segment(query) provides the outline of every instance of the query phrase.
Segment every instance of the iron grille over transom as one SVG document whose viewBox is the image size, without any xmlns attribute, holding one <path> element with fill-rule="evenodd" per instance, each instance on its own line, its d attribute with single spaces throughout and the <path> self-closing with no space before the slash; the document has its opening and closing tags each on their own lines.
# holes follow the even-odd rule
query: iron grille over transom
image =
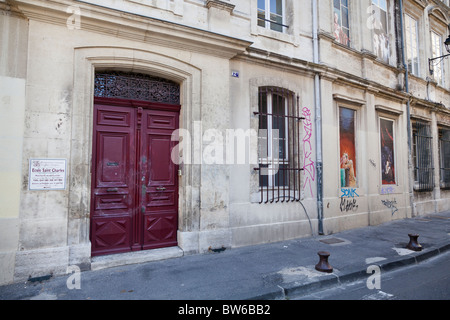
<svg viewBox="0 0 450 320">
<path fill-rule="evenodd" d="M 96 73 L 95 78 L 94 97 L 117 98 L 163 103 L 179 105 L 180 103 L 180 88 L 178 83 L 165 79 L 143 74 L 114 71 L 115 72 L 100 72 Z"/>
<path fill-rule="evenodd" d="M 301 154 L 300 149 L 300 142 L 301 120 L 299 106 L 294 94 L 288 90 L 282 88 L 270 87 L 260 87 L 258 98 L 258 112 L 253 113 L 259 116 L 259 167 L 255 169 L 259 172 L 259 177 L 260 203 L 286 202 L 301 201 L 301 172 L 302 170 L 300 158 Z"/>
</svg>

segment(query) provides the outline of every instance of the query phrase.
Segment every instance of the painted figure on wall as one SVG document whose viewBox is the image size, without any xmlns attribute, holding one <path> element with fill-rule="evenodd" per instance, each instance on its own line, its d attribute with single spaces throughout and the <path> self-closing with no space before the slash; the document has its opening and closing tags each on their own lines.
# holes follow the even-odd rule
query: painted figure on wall
<svg viewBox="0 0 450 320">
<path fill-rule="evenodd" d="M 372 0 L 372 5 L 369 9 L 372 15 L 369 20 L 370 22 L 370 28 L 373 29 L 373 40 L 374 52 L 380 59 L 386 63 L 390 63 L 390 43 L 389 38 L 388 15 L 388 5 L 386 0 Z"/>
<path fill-rule="evenodd" d="M 394 139 L 393 125 L 393 121 L 385 119 L 380 119 L 380 128 L 381 150 L 381 162 L 382 180 L 382 184 L 396 184 L 395 177 Z"/>
<path fill-rule="evenodd" d="M 357 187 L 356 163 L 355 130 L 355 111 L 351 109 L 341 107 L 339 110 L 340 149 L 342 155 L 340 159 L 340 178 L 341 182 L 340 185 L 342 188 L 347 187 Z"/>
<path fill-rule="evenodd" d="M 344 45 L 348 46 L 350 41 L 349 36 L 349 31 L 348 8 L 348 4 L 347 0 L 334 0 L 334 34 L 336 41 Z"/>
<path fill-rule="evenodd" d="M 389 63 L 390 59 L 390 47 L 388 38 L 387 34 L 383 31 L 378 32 L 374 33 L 374 49 L 377 56 L 381 58 L 384 62 Z"/>
<path fill-rule="evenodd" d="M 341 158 L 341 187 L 356 187 L 356 178 L 354 168 L 353 161 L 349 158 L 347 153 L 344 153 L 342 157 Z"/>
</svg>

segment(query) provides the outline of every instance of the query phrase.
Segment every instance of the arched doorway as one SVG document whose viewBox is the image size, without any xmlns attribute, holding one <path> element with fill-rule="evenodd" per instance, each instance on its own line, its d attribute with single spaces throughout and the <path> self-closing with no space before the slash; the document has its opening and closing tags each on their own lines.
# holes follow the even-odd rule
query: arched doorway
<svg viewBox="0 0 450 320">
<path fill-rule="evenodd" d="M 180 100 L 180 89 L 177 83 L 167 80 L 142 74 L 118 72 L 97 72 L 95 76 L 93 130 L 90 240 L 92 247 L 92 256 L 167 247 L 177 245 L 178 213 L 178 166 L 171 161 L 171 154 L 177 140 L 172 139 L 172 135 L 179 126 Z"/>
</svg>

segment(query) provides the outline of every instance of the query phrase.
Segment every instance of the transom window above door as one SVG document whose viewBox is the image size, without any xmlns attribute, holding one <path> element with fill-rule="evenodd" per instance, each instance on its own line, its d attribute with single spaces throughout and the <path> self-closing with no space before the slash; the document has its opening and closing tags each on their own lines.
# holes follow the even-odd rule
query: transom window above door
<svg viewBox="0 0 450 320">
<path fill-rule="evenodd" d="M 173 81 L 145 74 L 135 73 L 130 73 L 118 71 L 100 71 L 95 73 L 94 90 L 94 96 L 101 98 L 115 98 L 164 103 L 177 105 L 180 104 L 180 88 L 179 84 Z"/>
</svg>

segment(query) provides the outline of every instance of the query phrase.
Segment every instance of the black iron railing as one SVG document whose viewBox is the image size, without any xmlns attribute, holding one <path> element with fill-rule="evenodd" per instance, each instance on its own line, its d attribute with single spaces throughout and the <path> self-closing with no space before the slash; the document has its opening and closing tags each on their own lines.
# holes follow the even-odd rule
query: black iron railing
<svg viewBox="0 0 450 320">
<path fill-rule="evenodd" d="M 276 25 L 281 27 L 288 28 L 289 28 L 289 26 L 275 21 L 273 20 L 263 18 L 259 17 L 258 18 L 259 21 L 263 21 L 263 23 L 268 22 L 268 23 Z"/>
</svg>

